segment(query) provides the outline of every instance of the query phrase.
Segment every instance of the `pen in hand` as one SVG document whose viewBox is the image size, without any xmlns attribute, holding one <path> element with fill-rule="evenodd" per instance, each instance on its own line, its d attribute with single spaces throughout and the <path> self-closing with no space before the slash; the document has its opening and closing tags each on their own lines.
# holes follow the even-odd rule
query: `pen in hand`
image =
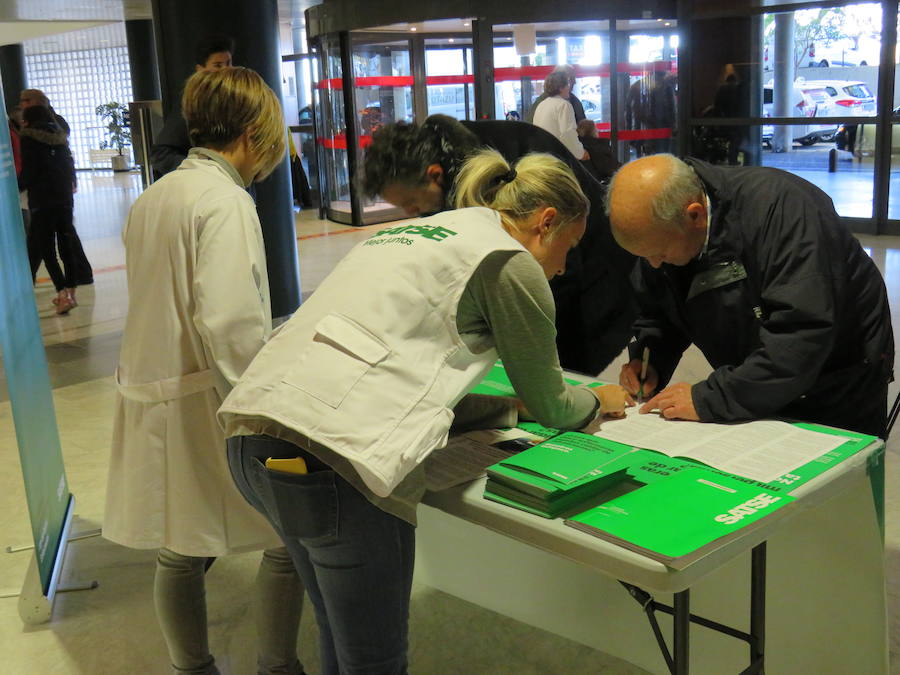
<svg viewBox="0 0 900 675">
<path fill-rule="evenodd" d="M 646 379 L 649 362 L 649 347 L 645 346 L 643 349 L 641 371 L 640 370 L 639 384 L 638 399 L 640 403 L 644 403 L 644 383 Z"/>
</svg>

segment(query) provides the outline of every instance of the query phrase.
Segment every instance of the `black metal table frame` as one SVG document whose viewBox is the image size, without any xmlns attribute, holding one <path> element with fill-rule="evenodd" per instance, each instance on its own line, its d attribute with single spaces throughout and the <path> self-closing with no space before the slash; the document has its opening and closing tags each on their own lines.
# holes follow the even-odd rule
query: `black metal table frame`
<svg viewBox="0 0 900 675">
<path fill-rule="evenodd" d="M 729 626 L 690 613 L 689 589 L 675 593 L 672 606 L 655 601 L 651 594 L 636 586 L 620 581 L 629 593 L 644 609 L 671 675 L 687 675 L 689 671 L 690 646 L 690 626 L 691 622 L 747 642 L 750 649 L 750 665 L 739 675 L 764 674 L 766 580 L 766 543 L 762 542 L 751 550 L 751 568 L 750 632 L 746 633 Z M 655 615 L 657 610 L 673 616 L 673 648 L 670 652 Z"/>
</svg>

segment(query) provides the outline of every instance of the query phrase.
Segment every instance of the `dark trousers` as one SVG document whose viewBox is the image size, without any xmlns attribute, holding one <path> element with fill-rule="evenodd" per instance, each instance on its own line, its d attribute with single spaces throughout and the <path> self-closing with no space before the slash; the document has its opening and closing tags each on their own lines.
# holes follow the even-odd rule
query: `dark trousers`
<svg viewBox="0 0 900 675">
<path fill-rule="evenodd" d="M 75 265 L 71 245 L 60 245 L 59 254 L 62 259 L 63 268 L 61 268 L 57 256 L 57 240 L 71 242 L 72 237 L 77 238 L 73 224 L 73 210 L 71 206 L 45 207 L 31 209 L 31 221 L 28 237 L 28 255 L 33 279 L 42 260 L 57 291 L 77 286 L 74 275 Z"/>
</svg>

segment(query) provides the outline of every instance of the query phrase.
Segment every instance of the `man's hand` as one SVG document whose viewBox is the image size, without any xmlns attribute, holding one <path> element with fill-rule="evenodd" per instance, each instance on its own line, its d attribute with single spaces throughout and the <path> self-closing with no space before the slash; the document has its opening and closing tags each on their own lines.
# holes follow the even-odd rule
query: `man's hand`
<svg viewBox="0 0 900 675">
<path fill-rule="evenodd" d="M 600 410 L 601 414 L 611 417 L 622 418 L 625 414 L 625 408 L 633 406 L 635 403 L 632 397 L 623 387 L 616 385 L 606 385 L 598 387 L 589 387 L 590 391 L 595 395 L 600 402 Z"/>
<path fill-rule="evenodd" d="M 633 359 L 622 367 L 620 374 L 620 385 L 631 395 L 636 397 L 641 393 L 640 376 L 642 367 L 642 363 L 641 359 Z M 654 393 L 658 384 L 658 376 L 653 366 L 648 364 L 646 378 L 643 384 L 643 389 L 642 393 L 645 400 Z"/>
<path fill-rule="evenodd" d="M 692 386 L 685 382 L 679 382 L 668 386 L 648 401 L 638 411 L 643 414 L 658 410 L 662 416 L 668 419 L 677 419 L 699 421 L 699 417 L 693 404 L 691 391 Z"/>
</svg>

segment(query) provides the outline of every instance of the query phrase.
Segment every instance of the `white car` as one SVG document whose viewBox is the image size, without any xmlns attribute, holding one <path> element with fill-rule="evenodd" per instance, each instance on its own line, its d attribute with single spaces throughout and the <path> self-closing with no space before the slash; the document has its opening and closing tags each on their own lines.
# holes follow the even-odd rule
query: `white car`
<svg viewBox="0 0 900 675">
<path fill-rule="evenodd" d="M 876 114 L 876 101 L 867 83 L 861 81 L 839 80 L 808 80 L 797 82 L 803 89 L 812 88 L 825 91 L 829 98 L 827 111 L 821 111 L 816 114 L 819 116 L 827 115 L 842 116 L 866 116 Z"/>
<path fill-rule="evenodd" d="M 810 118 L 827 114 L 838 114 L 829 111 L 829 97 L 824 89 L 806 85 L 808 84 L 797 80 L 793 86 L 793 108 L 787 116 Z M 793 133 L 793 141 L 805 145 L 811 145 L 820 141 L 828 141 L 832 140 L 837 129 L 837 124 L 799 124 L 791 126 Z M 763 117 L 774 117 L 774 90 L 773 81 L 769 81 L 764 87 L 763 96 Z M 764 144 L 769 145 L 774 135 L 774 125 L 764 125 L 762 131 L 762 139 Z"/>
</svg>

